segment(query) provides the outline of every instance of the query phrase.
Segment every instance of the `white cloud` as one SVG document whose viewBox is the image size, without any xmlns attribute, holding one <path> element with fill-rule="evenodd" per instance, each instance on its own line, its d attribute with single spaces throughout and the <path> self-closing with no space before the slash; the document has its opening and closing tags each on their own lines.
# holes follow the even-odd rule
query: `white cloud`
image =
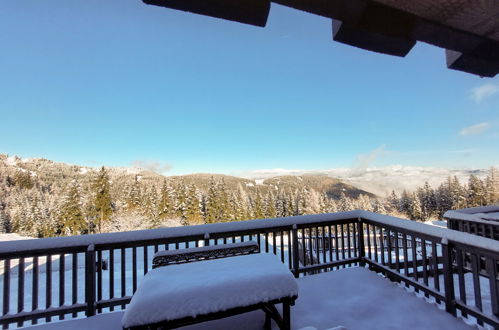
<svg viewBox="0 0 499 330">
<path fill-rule="evenodd" d="M 486 98 L 498 93 L 499 93 L 499 85 L 490 83 L 488 83 L 483 85 L 476 87 L 471 90 L 471 98 L 477 103 L 479 103 Z"/>
<path fill-rule="evenodd" d="M 136 160 L 132 162 L 132 166 L 137 167 L 144 169 L 150 170 L 150 171 L 158 173 L 163 173 L 168 171 L 172 168 L 171 164 L 166 163 L 162 163 L 155 161 L 140 160 Z"/>
<path fill-rule="evenodd" d="M 386 153 L 385 148 L 386 150 L 386 145 L 382 145 L 367 154 L 359 154 L 357 157 L 353 170 L 356 172 L 361 172 L 366 171 L 370 164 L 371 164 L 378 158 Z"/>
<path fill-rule="evenodd" d="M 460 135 L 465 136 L 476 135 L 481 133 L 488 129 L 490 125 L 488 122 L 485 122 L 463 128 L 459 133 Z"/>
</svg>

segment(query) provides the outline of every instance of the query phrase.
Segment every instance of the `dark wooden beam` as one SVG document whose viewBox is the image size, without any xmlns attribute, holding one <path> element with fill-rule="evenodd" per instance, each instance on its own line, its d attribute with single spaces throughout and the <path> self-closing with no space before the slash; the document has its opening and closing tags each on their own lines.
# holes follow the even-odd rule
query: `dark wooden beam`
<svg viewBox="0 0 499 330">
<path fill-rule="evenodd" d="M 412 35 L 413 26 L 416 20 L 415 16 L 392 7 L 377 3 L 360 0 L 352 0 L 346 1 L 342 0 L 320 1 L 288 0 L 277 0 L 276 2 L 301 10 L 303 10 L 333 19 L 333 39 L 337 41 L 364 49 L 397 56 L 405 56 L 412 48 L 416 42 Z"/>
<path fill-rule="evenodd" d="M 446 60 L 448 68 L 478 75 L 482 77 L 493 77 L 499 73 L 499 60 L 495 60 L 489 59 L 483 57 L 479 57 L 451 50 L 446 50 Z"/>
<path fill-rule="evenodd" d="M 364 49 L 377 52 L 401 57 L 406 56 L 415 44 L 414 40 L 404 38 L 394 37 L 379 33 L 369 31 L 358 27 L 352 26 L 337 20 L 333 20 L 333 40 Z"/>
<path fill-rule="evenodd" d="M 143 0 L 144 3 L 163 7 L 185 11 L 219 18 L 257 26 L 264 27 L 266 24 L 270 9 L 270 0 Z"/>
</svg>

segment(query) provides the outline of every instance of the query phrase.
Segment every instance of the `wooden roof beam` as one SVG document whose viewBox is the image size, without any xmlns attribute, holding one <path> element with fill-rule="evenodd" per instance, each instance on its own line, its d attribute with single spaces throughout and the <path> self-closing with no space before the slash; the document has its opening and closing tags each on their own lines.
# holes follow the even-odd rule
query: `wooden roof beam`
<svg viewBox="0 0 499 330">
<path fill-rule="evenodd" d="M 332 8 L 333 12 L 338 16 L 347 18 L 343 21 L 332 19 L 333 35 L 333 39 L 337 41 L 361 48 L 381 53 L 398 56 L 406 56 L 416 43 L 412 36 L 412 31 L 414 23 L 414 19 L 413 15 L 408 14 L 397 9 L 371 2 L 367 3 L 363 1 L 353 1 L 352 2 L 338 1 Z"/>
<path fill-rule="evenodd" d="M 448 68 L 465 72 L 478 75 L 482 77 L 493 77 L 499 73 L 499 59 L 489 59 L 482 57 L 475 56 L 447 49 L 446 52 L 446 60 Z M 499 51 L 498 54 L 499 57 Z"/>
<path fill-rule="evenodd" d="M 270 0 L 143 0 L 144 3 L 174 9 L 185 11 L 193 13 L 215 17 L 261 27 L 265 26 L 267 21 L 270 9 Z"/>
<path fill-rule="evenodd" d="M 373 32 L 349 25 L 337 20 L 333 20 L 333 39 L 336 41 L 364 49 L 381 53 L 402 57 L 406 56 L 415 44 L 414 40 L 403 38 L 393 37 L 383 34 Z"/>
</svg>

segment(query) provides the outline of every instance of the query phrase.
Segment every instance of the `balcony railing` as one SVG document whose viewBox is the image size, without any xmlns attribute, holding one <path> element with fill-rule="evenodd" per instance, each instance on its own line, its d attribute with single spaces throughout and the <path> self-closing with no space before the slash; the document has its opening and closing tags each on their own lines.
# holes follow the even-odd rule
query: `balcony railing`
<svg viewBox="0 0 499 330">
<path fill-rule="evenodd" d="M 189 247 L 252 240 L 257 241 L 262 251 L 276 254 L 290 269 L 296 277 L 358 265 L 367 266 L 374 271 L 382 273 L 390 280 L 400 282 L 425 295 L 427 299 L 443 305 L 452 315 L 476 319 L 477 323 L 499 328 L 498 268 L 499 242 L 455 231 L 364 211 L 349 212 L 270 219 L 126 232 L 8 242 L 0 244 L 1 284 L 3 295 L 0 322 L 4 329 L 12 325 L 23 326 L 62 319 L 88 316 L 125 308 L 143 275 L 150 269 L 154 252 L 163 249 L 180 249 Z"/>
<path fill-rule="evenodd" d="M 447 211 L 444 215 L 444 217 L 447 221 L 447 227 L 450 229 L 456 230 L 496 240 L 499 240 L 499 220 L 484 220 L 476 214 L 499 213 L 499 206 L 487 206 L 483 207 L 470 208 L 452 211 Z"/>
</svg>

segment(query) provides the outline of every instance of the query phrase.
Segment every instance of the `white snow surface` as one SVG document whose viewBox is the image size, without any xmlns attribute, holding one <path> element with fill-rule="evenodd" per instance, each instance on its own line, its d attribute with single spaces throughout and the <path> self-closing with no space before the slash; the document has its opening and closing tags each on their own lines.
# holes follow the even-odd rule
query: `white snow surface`
<svg viewBox="0 0 499 330">
<path fill-rule="evenodd" d="M 453 219 L 457 219 L 476 222 L 479 223 L 490 224 L 489 220 L 499 221 L 499 206 L 495 205 L 479 207 L 456 210 L 450 210 L 444 213 L 444 218 Z"/>
<path fill-rule="evenodd" d="M 452 316 L 434 305 L 380 276 L 364 268 L 347 268 L 340 270 L 301 278 L 297 280 L 300 293 L 295 305 L 291 309 L 291 321 L 292 329 L 333 329 L 340 326 L 350 330 L 379 329 L 435 330 L 448 329 L 458 330 L 473 329 L 464 322 Z M 34 327 L 33 330 L 61 330 L 65 329 L 78 330 L 122 330 L 121 320 L 122 312 L 103 314 L 86 319 L 53 323 Z M 259 330 L 263 328 L 264 314 L 261 310 L 232 317 L 203 323 L 182 328 L 186 330 L 216 330 L 227 329 L 250 330 Z M 277 328 L 273 323 L 273 330 Z"/>
<path fill-rule="evenodd" d="M 17 159 L 15 158 L 18 158 L 14 156 L 10 156 L 5 159 L 4 163 L 9 166 L 16 166 L 17 164 Z"/>
<path fill-rule="evenodd" d="M 235 257 L 155 268 L 144 277 L 125 312 L 121 323 L 125 328 L 187 317 L 193 317 L 226 310 L 237 307 L 247 306 L 276 299 L 298 295 L 298 284 L 288 268 L 273 254 L 262 253 Z"/>
</svg>

